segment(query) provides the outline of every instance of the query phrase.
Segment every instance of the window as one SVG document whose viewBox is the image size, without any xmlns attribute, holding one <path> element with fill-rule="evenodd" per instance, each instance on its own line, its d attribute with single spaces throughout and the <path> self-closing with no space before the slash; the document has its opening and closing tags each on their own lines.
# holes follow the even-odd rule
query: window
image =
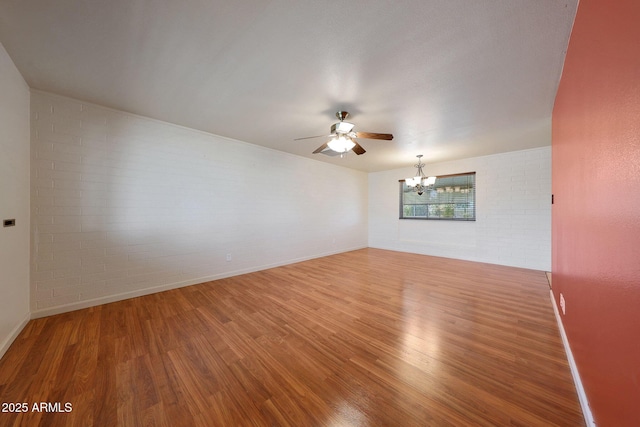
<svg viewBox="0 0 640 427">
<path fill-rule="evenodd" d="M 406 185 L 404 180 L 400 180 L 400 219 L 456 220 L 461 221 L 475 221 L 475 172 L 461 174 L 438 176 L 434 185 L 426 189 L 421 196 L 411 188 Z"/>
</svg>

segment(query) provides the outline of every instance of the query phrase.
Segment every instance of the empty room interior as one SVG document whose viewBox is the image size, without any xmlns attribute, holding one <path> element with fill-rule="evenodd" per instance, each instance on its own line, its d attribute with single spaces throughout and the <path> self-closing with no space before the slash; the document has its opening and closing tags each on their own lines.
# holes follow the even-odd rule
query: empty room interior
<svg viewBox="0 0 640 427">
<path fill-rule="evenodd" d="M 0 0 L 0 426 L 640 426 L 640 61 L 640 3 L 634 0 L 364 1 L 341 2 L 231 1 L 192 2 Z"/>
</svg>

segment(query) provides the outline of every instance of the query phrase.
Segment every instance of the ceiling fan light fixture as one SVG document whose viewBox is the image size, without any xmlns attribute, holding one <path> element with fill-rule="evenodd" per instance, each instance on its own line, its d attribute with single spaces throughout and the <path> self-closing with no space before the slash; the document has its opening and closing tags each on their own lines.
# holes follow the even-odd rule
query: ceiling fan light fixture
<svg viewBox="0 0 640 427">
<path fill-rule="evenodd" d="M 331 133 L 334 134 L 346 134 L 352 131 L 354 127 L 354 124 L 346 122 L 341 121 L 332 125 L 331 129 Z"/>
<path fill-rule="evenodd" d="M 329 141 L 327 145 L 332 150 L 339 153 L 345 153 L 349 151 L 355 147 L 355 143 L 351 139 L 350 137 L 343 135 L 338 135 L 338 136 Z"/>
<path fill-rule="evenodd" d="M 329 135 L 330 140 L 313 151 L 313 154 L 321 153 L 330 156 L 335 156 L 339 153 L 342 158 L 347 152 L 352 151 L 357 155 L 365 154 L 366 150 L 357 142 L 355 138 L 359 138 L 383 140 L 389 141 L 393 139 L 393 135 L 389 134 L 366 132 L 353 132 L 354 124 L 343 121 L 349 116 L 348 112 L 342 111 L 337 111 L 336 116 L 341 122 L 335 123 L 331 126 L 331 131 Z M 296 138 L 295 140 L 309 139 L 314 137 L 306 137 L 304 138 Z"/>
</svg>

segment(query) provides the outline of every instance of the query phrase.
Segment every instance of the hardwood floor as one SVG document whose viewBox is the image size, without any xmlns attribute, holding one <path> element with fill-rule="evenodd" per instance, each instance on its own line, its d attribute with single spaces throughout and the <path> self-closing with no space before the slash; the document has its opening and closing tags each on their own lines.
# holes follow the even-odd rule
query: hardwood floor
<svg viewBox="0 0 640 427">
<path fill-rule="evenodd" d="M 582 426 L 584 422 L 556 324 L 544 272 L 372 249 L 365 249 L 31 321 L 0 362 L 0 403 L 28 403 L 28 413 L 0 413 L 0 425 L 43 426 L 511 426 Z M 61 411 L 70 402 L 71 412 L 33 412 L 36 402 L 60 402 Z"/>
</svg>

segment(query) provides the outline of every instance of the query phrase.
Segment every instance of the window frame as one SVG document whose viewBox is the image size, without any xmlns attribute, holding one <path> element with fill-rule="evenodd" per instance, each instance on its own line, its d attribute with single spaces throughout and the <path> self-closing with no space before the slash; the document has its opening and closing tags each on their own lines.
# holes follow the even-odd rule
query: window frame
<svg viewBox="0 0 640 427">
<path fill-rule="evenodd" d="M 449 178 L 459 176 L 473 175 L 473 213 L 472 217 L 468 218 L 440 217 L 429 217 L 427 213 L 427 216 L 404 216 L 404 195 L 405 179 L 399 180 L 399 219 L 404 220 L 434 220 L 438 221 L 442 220 L 447 221 L 475 222 L 477 217 L 476 214 L 477 197 L 476 186 L 476 171 L 459 173 L 454 174 L 440 175 L 436 176 L 436 184 L 438 179 Z M 423 206 L 427 206 L 427 211 L 428 213 L 428 205 L 426 202 Z M 437 203 L 440 204 L 448 204 L 446 203 Z M 447 203 L 452 205 L 455 203 Z"/>
</svg>

